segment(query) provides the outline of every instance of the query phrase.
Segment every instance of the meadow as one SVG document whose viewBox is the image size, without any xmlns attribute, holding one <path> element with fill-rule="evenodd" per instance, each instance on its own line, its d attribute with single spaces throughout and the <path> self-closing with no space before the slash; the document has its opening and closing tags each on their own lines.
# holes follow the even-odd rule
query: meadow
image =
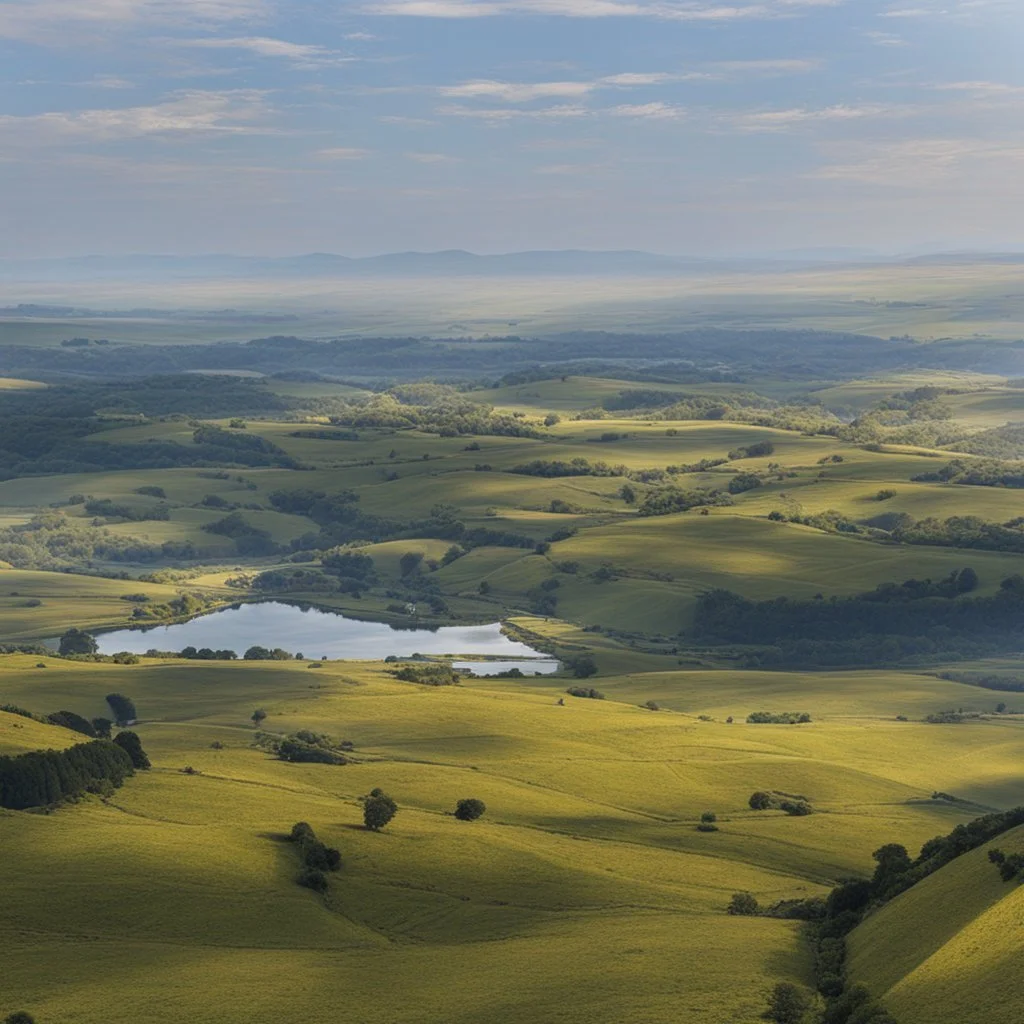
<svg viewBox="0 0 1024 1024">
<path fill-rule="evenodd" d="M 564 697 L 564 682 L 479 680 L 440 690 L 396 681 L 376 663 L 333 662 L 312 673 L 305 665 L 187 664 L 147 659 L 138 667 L 5 657 L 0 663 L 3 694 L 16 703 L 102 715 L 110 688 L 133 695 L 141 717 L 137 730 L 154 765 L 106 800 L 90 799 L 47 816 L 3 811 L 4 942 L 9 951 L 0 1011 L 28 1005 L 40 1020 L 250 1021 L 335 1019 L 341 1003 L 368 1021 L 524 1021 L 757 1021 L 768 986 L 781 978 L 810 983 L 809 952 L 797 922 L 726 915 L 732 892 L 749 891 L 764 903 L 825 893 L 838 878 L 867 870 L 872 849 L 895 837 L 913 845 L 972 817 L 977 804 L 950 805 L 929 798 L 934 788 L 956 785 L 964 801 L 1004 800 L 1024 749 L 1024 724 L 1010 716 L 947 728 L 892 720 L 896 707 L 914 714 L 958 702 L 982 709 L 989 693 L 924 676 L 795 676 L 658 672 L 600 678 L 604 702 Z M 264 729 L 324 731 L 355 743 L 352 763 L 341 766 L 285 764 L 253 746 L 252 707 L 268 711 Z M 300 819 L 342 852 L 343 866 L 323 898 L 295 885 L 295 854 L 282 837 Z M 71 743 L 74 734 L 0 713 L 0 753 Z M 816 813 L 801 819 L 746 807 L 753 786 L 807 794 Z M 380 835 L 362 830 L 359 797 L 378 785 L 396 799 L 400 813 Z M 738 717 L 764 705 L 810 708 L 811 726 L 751 726 Z M 466 795 L 485 800 L 488 813 L 476 823 L 459 822 L 449 812 Z M 717 833 L 695 830 L 707 809 L 718 813 Z M 49 964 L 71 958 L 59 986 L 51 984 Z M 636 702 L 655 696 L 667 709 L 653 713 Z M 948 758 L 953 730 L 962 760 Z"/>
<path fill-rule="evenodd" d="M 150 767 L 115 790 L 52 809 L 0 812 L 3 968 L 0 1016 L 25 1008 L 41 1023 L 333 1021 L 344 1015 L 369 1024 L 622 1024 L 755 1024 L 778 981 L 816 986 L 812 928 L 801 920 L 726 912 L 734 893 L 751 893 L 762 907 L 825 896 L 844 879 L 871 877 L 877 848 L 896 842 L 910 850 L 983 814 L 1021 804 L 1024 694 L 969 684 L 969 677 L 1024 675 L 1021 652 L 952 630 L 906 651 L 880 633 L 850 634 L 875 659 L 819 662 L 815 634 L 801 660 L 777 647 L 700 634 L 702 600 L 714 590 L 813 612 L 893 585 L 892 619 L 919 599 L 945 603 L 1010 600 L 1024 571 L 1020 485 L 968 485 L 936 473 L 953 460 L 991 474 L 991 459 L 967 451 L 974 438 L 1024 418 L 1021 392 L 1005 376 L 940 369 L 879 376 L 684 382 L 572 373 L 430 391 L 436 401 L 330 379 L 255 378 L 252 410 L 197 412 L 204 395 L 189 392 L 190 411 L 146 412 L 144 389 L 115 394 L 53 458 L 64 472 L 9 471 L 0 486 L 0 658 L 0 701 L 36 716 L 0 711 L 0 756 L 71 745 L 83 737 L 40 719 L 59 710 L 100 718 L 112 691 L 132 697 Z M 271 596 L 417 628 L 493 621 L 564 663 L 556 677 L 466 678 L 449 687 L 400 680 L 384 661 L 202 661 L 146 656 L 132 665 L 39 651 L 71 625 L 93 632 Z M 979 848 L 871 913 L 848 937 L 847 981 L 865 983 L 902 1024 L 1007 1024 L 1022 974 L 1014 942 L 1021 890 L 1005 884 Z M 343 858 L 323 895 L 297 884 L 298 854 L 286 835 L 303 820 Z M 303 730 L 353 743 L 345 764 L 286 763 L 266 744 Z M 381 833 L 364 829 L 362 798 L 379 786 L 398 802 L 398 815 Z M 645 388 L 658 400 L 726 405 L 700 420 L 672 416 L 664 405 L 620 408 Z M 930 520 L 968 523 L 952 540 L 918 542 L 896 527 Z M 755 790 L 808 803 L 813 814 L 751 809 Z M 212 431 L 223 456 L 182 462 L 202 431 Z M 748 723 L 755 712 L 809 714 L 802 725 Z M 488 808 L 476 822 L 454 817 L 456 801 L 472 796 Z M 471 430 L 450 410 L 489 409 Z M 1020 829 L 990 845 L 1024 852 Z M 268 395 L 294 404 L 260 410 Z M 566 692 L 593 685 L 601 700 Z M 757 383 L 763 407 L 744 404 Z M 1013 431 L 997 438 L 1013 454 Z"/>
</svg>

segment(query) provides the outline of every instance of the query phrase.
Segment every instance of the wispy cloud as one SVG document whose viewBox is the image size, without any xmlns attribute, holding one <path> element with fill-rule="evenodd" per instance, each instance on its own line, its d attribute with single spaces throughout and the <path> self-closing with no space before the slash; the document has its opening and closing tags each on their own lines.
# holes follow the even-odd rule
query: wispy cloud
<svg viewBox="0 0 1024 1024">
<path fill-rule="evenodd" d="M 332 147 L 318 150 L 315 155 L 322 160 L 335 161 L 348 161 L 363 160 L 372 154 L 368 149 L 355 147 Z"/>
<path fill-rule="evenodd" d="M 82 32 L 106 33 L 119 28 L 132 28 L 148 25 L 201 25 L 256 20 L 268 12 L 266 0 L 4 0 L 0 5 L 0 38 L 60 45 L 80 45 Z"/>
<path fill-rule="evenodd" d="M 764 0 L 752 3 L 692 2 L 685 0 L 372 0 L 363 7 L 365 13 L 384 16 L 447 19 L 462 19 L 514 15 L 551 16 L 573 18 L 652 18 L 662 20 L 719 22 L 795 17 L 817 8 L 838 6 L 844 0 Z"/>
<path fill-rule="evenodd" d="M 437 92 L 449 99 L 480 99 L 510 103 L 527 103 L 544 99 L 559 99 L 568 100 L 581 99 L 600 89 L 623 89 L 642 88 L 684 81 L 713 79 L 713 75 L 700 72 L 682 73 L 660 72 L 637 72 L 633 73 L 621 73 L 585 81 L 557 81 L 530 83 L 478 80 L 440 87 Z"/>
<path fill-rule="evenodd" d="M 685 113 L 682 109 L 663 102 L 652 102 L 645 104 L 625 104 L 608 108 L 605 112 L 611 116 L 645 120 L 675 120 L 683 117 Z"/>
<path fill-rule="evenodd" d="M 349 63 L 358 59 L 318 45 L 296 43 L 275 38 L 262 36 L 247 36 L 226 38 L 212 37 L 177 40 L 178 44 L 197 48 L 245 51 L 261 57 L 286 59 L 298 67 L 314 68 L 335 64 Z"/>
<path fill-rule="evenodd" d="M 69 142 L 100 142 L 163 135 L 211 135 L 265 134 L 274 131 L 264 125 L 268 114 L 264 92 L 259 90 L 230 90 L 226 91 L 191 91 L 178 93 L 164 102 L 151 105 L 120 108 L 89 109 L 69 112 L 50 112 L 28 116 L 0 115 L 0 135 L 9 141 L 24 142 L 35 145 Z"/>
<path fill-rule="evenodd" d="M 489 80 L 480 80 L 463 83 L 458 85 L 441 87 L 438 91 L 445 97 L 457 99 L 479 98 L 507 102 L 519 103 L 548 98 L 561 98 L 566 99 L 584 96 L 595 88 L 595 83 L 585 82 L 512 83 Z"/>
<path fill-rule="evenodd" d="M 904 116 L 912 112 L 912 108 L 880 105 L 866 105 L 856 106 L 840 104 L 821 108 L 801 108 L 737 113 L 726 116 L 725 120 L 738 130 L 748 132 L 774 132 L 787 131 L 810 124 L 833 122 L 847 122 L 871 118 Z"/>
</svg>

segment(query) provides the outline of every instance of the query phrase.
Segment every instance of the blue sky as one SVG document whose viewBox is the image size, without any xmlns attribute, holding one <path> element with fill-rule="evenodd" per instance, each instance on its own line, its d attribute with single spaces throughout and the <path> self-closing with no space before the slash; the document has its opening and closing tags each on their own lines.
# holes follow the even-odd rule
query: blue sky
<svg viewBox="0 0 1024 1024">
<path fill-rule="evenodd" d="M 19 256 L 138 252 L 341 253 L 356 255 L 410 249 L 639 248 L 671 253 L 723 255 L 842 245 L 880 250 L 1021 245 L 1024 236 L 1024 0 L 275 0 L 0 0 L 0 255 Z"/>
</svg>

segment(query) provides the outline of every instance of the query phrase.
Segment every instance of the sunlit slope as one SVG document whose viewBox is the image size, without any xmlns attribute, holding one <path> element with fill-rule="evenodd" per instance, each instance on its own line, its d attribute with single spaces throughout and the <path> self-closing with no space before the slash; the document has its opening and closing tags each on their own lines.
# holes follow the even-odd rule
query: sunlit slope
<svg viewBox="0 0 1024 1024">
<path fill-rule="evenodd" d="M 155 604 L 179 597 L 180 590 L 171 586 L 131 580 L 117 580 L 74 574 L 0 568 L 0 638 L 39 639 L 59 636 L 71 623 L 85 628 L 113 625 L 129 625 L 134 602 L 124 598 L 143 593 Z"/>
<path fill-rule="evenodd" d="M 865 983 L 880 996 L 902 1024 L 934 1024 L 938 1021 L 955 1021 L 959 1024 L 1015 1024 L 1020 1018 L 1020 994 L 1024 979 L 1024 965 L 1020 953 L 1020 928 L 1024 913 L 1024 891 L 1015 883 L 1004 883 L 986 853 L 996 847 L 1007 853 L 1024 852 L 1024 828 L 1018 828 L 959 858 L 873 914 L 849 938 L 851 978 Z"/>
<path fill-rule="evenodd" d="M 128 1022 L 336 1020 L 339 1005 L 364 1021 L 617 1021 L 637 1015 L 654 1022 L 675 1022 L 682 1004 L 694 1021 L 755 1023 L 765 989 L 780 975 L 807 980 L 807 955 L 791 922 L 729 918 L 723 911 L 733 890 L 748 889 L 765 901 L 823 890 L 791 862 L 774 866 L 726 853 L 673 814 L 680 808 L 669 773 L 652 788 L 646 771 L 686 734 L 686 726 L 615 702 L 555 705 L 554 694 L 480 688 L 429 690 L 395 682 L 374 666 L 337 664 L 311 673 L 302 666 L 156 664 L 143 667 L 67 664 L 37 685 L 24 658 L 8 658 L 0 666 L 3 693 L 94 711 L 112 686 L 134 695 L 144 719 L 138 728 L 155 768 L 127 782 L 105 806 L 92 799 L 50 815 L 5 813 L 0 881 L 6 895 L 1 935 L 10 950 L 0 1012 L 27 1006 L 38 1018 Z M 264 705 L 275 729 L 309 725 L 355 739 L 360 763 L 341 767 L 285 765 L 250 746 L 249 708 Z M 296 854 L 281 838 L 295 820 L 308 820 L 346 859 L 326 902 L 295 885 Z M 399 817 L 381 836 L 362 831 L 357 796 L 382 784 L 400 803 Z M 469 826 L 445 813 L 467 794 L 487 800 L 488 816 Z M 619 779 L 612 796 L 580 792 L 587 763 Z M 636 727 L 660 735 L 658 753 L 643 755 Z M 67 959 L 60 987 L 51 984 L 53 970 Z"/>
<path fill-rule="evenodd" d="M 14 756 L 30 751 L 44 749 L 60 749 L 81 741 L 83 737 L 71 730 L 37 721 L 17 714 L 0 711 L 0 756 Z M 0 692 L 0 704 L 8 703 L 7 699 Z M 51 708 L 49 713 L 65 709 Z"/>
</svg>

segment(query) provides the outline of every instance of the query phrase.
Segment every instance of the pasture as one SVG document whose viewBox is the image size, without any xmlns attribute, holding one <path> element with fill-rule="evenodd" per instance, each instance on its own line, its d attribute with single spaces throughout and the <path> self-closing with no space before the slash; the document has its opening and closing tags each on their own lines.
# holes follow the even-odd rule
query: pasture
<svg viewBox="0 0 1024 1024">
<path fill-rule="evenodd" d="M 103 715 L 109 690 L 130 694 L 140 710 L 137 730 L 154 764 L 103 802 L 92 797 L 48 815 L 3 811 L 5 915 L 0 929 L 9 952 L 0 1012 L 26 1006 L 41 1019 L 110 1020 L 110 986 L 118 991 L 114 1019 L 268 1021 L 287 1015 L 327 1022 L 344 1002 L 370 1022 L 489 1019 L 618 1022 L 625 1016 L 670 1024 L 684 1007 L 693 1020 L 755 1024 L 767 990 L 779 977 L 809 983 L 809 953 L 796 922 L 726 915 L 730 893 L 750 890 L 763 902 L 817 894 L 841 875 L 869 871 L 871 850 L 887 841 L 918 843 L 972 816 L 969 809 L 928 799 L 936 786 L 979 801 L 1010 797 L 1024 750 L 1024 724 L 1010 716 L 947 728 L 892 720 L 896 708 L 918 714 L 958 700 L 981 708 L 991 694 L 924 676 L 653 672 L 599 678 L 606 700 L 558 699 L 565 680 L 477 680 L 442 689 L 397 682 L 377 663 L 332 662 L 313 673 L 302 663 L 191 663 L 145 659 L 137 666 L 99 664 L 9 656 L 0 658 L 0 695 L 40 713 L 64 707 L 87 716 Z M 355 743 L 350 765 L 285 765 L 254 746 L 249 714 L 258 705 L 269 713 L 264 728 L 279 733 L 312 728 Z M 281 838 L 296 820 L 307 820 L 344 858 L 325 898 L 295 885 L 296 855 Z M 0 752 L 68 743 L 68 732 L 0 713 Z M 747 796 L 761 786 L 806 794 L 816 809 L 807 819 L 749 810 Z M 400 814 L 380 835 L 362 830 L 358 798 L 376 785 L 396 798 Z M 754 726 L 723 719 L 768 706 L 807 708 L 815 720 L 808 726 Z M 449 816 L 456 799 L 466 795 L 486 801 L 486 817 L 467 824 Z M 717 812 L 719 832 L 701 833 L 694 827 L 705 810 Z M 66 960 L 61 986 L 48 983 L 48 964 Z M 667 708 L 656 713 L 636 705 L 654 697 Z"/>
</svg>

